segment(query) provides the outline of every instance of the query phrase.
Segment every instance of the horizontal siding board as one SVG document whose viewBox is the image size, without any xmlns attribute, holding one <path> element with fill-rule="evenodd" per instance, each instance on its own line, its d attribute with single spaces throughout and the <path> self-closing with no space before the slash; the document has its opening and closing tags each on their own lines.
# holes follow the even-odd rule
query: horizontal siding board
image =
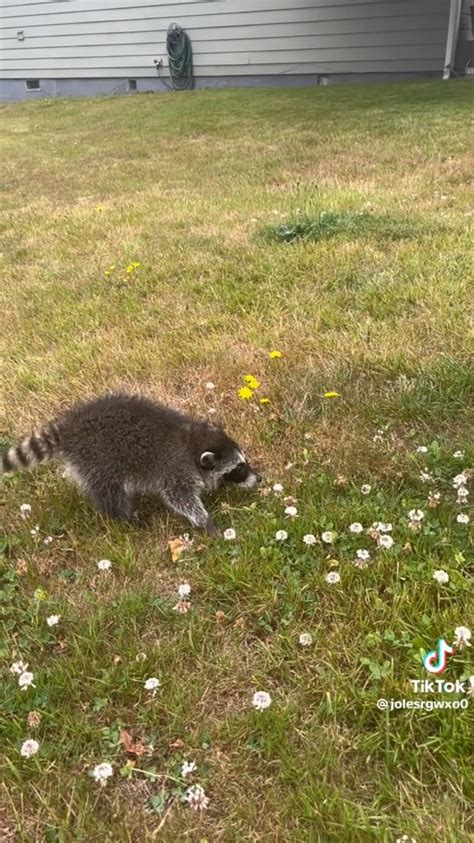
<svg viewBox="0 0 474 843">
<path fill-rule="evenodd" d="M 36 48 L 49 48 L 59 44 L 66 47 L 78 45 L 110 43 L 125 44 L 132 42 L 140 44 L 155 42 L 158 35 L 165 42 L 167 26 L 159 24 L 152 29 L 139 20 L 136 29 L 131 27 L 126 31 L 120 31 L 116 22 L 66 24 L 52 28 L 34 27 L 27 27 L 25 41 L 17 42 L 16 29 L 9 29 L 4 38 L 0 38 L 0 47 L 7 47 L 12 42 L 21 44 L 25 48 L 30 48 L 30 44 Z M 316 36 L 352 35 L 376 33 L 376 41 L 380 44 L 380 36 L 386 33 L 399 32 L 424 32 L 428 26 L 430 31 L 437 29 L 446 34 L 446 14 L 439 14 L 428 17 L 417 15 L 397 18 L 393 25 L 389 25 L 387 18 L 369 18 L 353 20 L 323 21 L 290 21 L 283 23 L 273 23 L 271 27 L 271 36 L 290 38 L 301 35 Z M 265 39 L 269 36 L 268 24 L 248 24 L 232 26 L 202 26 L 196 22 L 188 30 L 193 42 L 202 40 Z"/>
<path fill-rule="evenodd" d="M 242 53 L 201 53 L 195 63 L 196 73 L 201 72 L 201 66 L 214 64 L 223 67 L 234 67 L 240 65 L 249 65 L 256 67 L 263 65 L 280 64 L 316 63 L 321 64 L 343 62 L 362 62 L 368 59 L 368 52 L 362 48 L 352 48 L 341 50 L 305 50 L 298 52 L 290 50 L 269 52 L 264 50 L 254 54 Z M 412 45 L 410 46 L 382 47 L 370 50 L 370 60 L 383 62 L 387 60 L 424 58 L 435 60 L 439 59 L 439 50 L 429 45 Z M 128 56 L 97 56 L 87 63 L 98 68 L 125 68 L 131 63 Z M 35 67 L 37 75 L 49 68 L 59 70 L 64 67 L 64 60 L 52 57 L 35 60 L 31 65 Z M 84 58 L 68 58 L 67 65 L 69 69 L 81 70 L 84 66 Z M 138 65 L 151 71 L 153 64 L 153 54 L 149 56 L 141 56 Z M 14 60 L 7 60 L 3 63 L 5 69 L 18 69 L 18 62 Z"/>
<path fill-rule="evenodd" d="M 86 13 L 102 10 L 108 11 L 123 8 L 133 8 L 136 12 L 152 7 L 159 10 L 165 14 L 191 14 L 197 11 L 204 13 L 218 13 L 224 7 L 249 11 L 258 8 L 272 11 L 276 9 L 290 9 L 294 11 L 307 7 L 313 7 L 342 6 L 347 5 L 348 0 L 187 0 L 139 0 L 135 3 L 131 0 L 48 0 L 48 2 L 24 3 L 16 2 L 2 2 L 2 16 L 7 17 L 17 16 L 19 7 L 23 14 L 34 15 L 44 15 L 68 14 L 72 12 Z M 354 4 L 360 3 L 375 5 L 381 0 L 354 0 Z M 411 0 L 401 0 L 407 4 Z"/>
<path fill-rule="evenodd" d="M 179 23 L 186 27 L 192 27 L 194 21 L 199 18 L 202 24 L 211 27 L 218 23 L 227 26 L 239 25 L 251 22 L 259 23 L 290 22 L 296 17 L 300 20 L 339 20 L 372 17 L 375 6 L 377 17 L 395 17 L 413 14 L 429 16 L 433 13 L 441 13 L 448 10 L 448 0 L 394 0 L 393 2 L 353 3 L 347 2 L 339 6 L 333 5 L 318 7 L 289 8 L 285 9 L 260 9 L 254 5 L 252 9 L 236 11 L 231 3 L 220 6 L 212 13 L 202 13 L 197 10 L 181 16 Z M 136 21 L 144 21 L 170 24 L 176 20 L 176 14 L 163 12 L 157 16 L 158 7 L 156 3 L 150 7 L 128 7 L 117 9 L 105 8 L 83 12 L 70 11 L 66 14 L 30 15 L 16 15 L 9 26 L 19 29 L 24 29 L 33 25 L 50 27 L 56 24 L 63 24 L 66 19 L 69 24 L 81 24 L 85 22 Z M 4 29 L 9 19 L 4 16 Z"/>
<path fill-rule="evenodd" d="M 160 52 L 157 42 L 117 44 L 103 42 L 96 45 L 81 44 L 75 47 L 59 46 L 24 50 L 20 41 L 17 47 L 2 49 L 2 62 L 13 60 L 19 62 L 26 60 L 63 59 L 67 61 L 73 58 L 116 57 L 120 56 L 127 57 L 149 56 L 155 58 Z M 364 48 L 365 57 L 373 52 L 373 38 L 369 35 L 358 34 L 353 36 L 300 36 L 292 39 L 293 50 L 297 58 L 299 51 L 317 51 L 323 59 L 329 55 L 328 51 L 335 53 L 342 51 L 346 53 L 355 48 Z M 437 46 L 437 53 L 445 42 L 445 32 L 438 30 L 426 30 L 419 32 L 386 32 L 377 34 L 377 47 Z M 252 39 L 233 39 L 225 42 L 226 49 L 230 54 L 241 53 L 252 55 L 261 54 L 264 46 L 264 53 L 276 51 L 282 54 L 288 52 L 288 38 L 280 38 Z M 202 54 L 219 49 L 219 42 L 206 41 L 193 40 L 194 63 Z"/>
<path fill-rule="evenodd" d="M 260 76 L 321 74 L 322 73 L 334 74 L 367 73 L 397 73 L 439 71 L 439 64 L 427 59 L 420 59 L 412 60 L 408 69 L 406 61 L 397 59 L 389 61 L 367 61 L 358 63 L 355 70 L 353 62 L 341 62 L 320 64 L 310 63 L 300 63 L 292 65 L 263 65 L 256 70 L 255 66 L 250 65 L 234 66 L 231 76 Z M 50 69 L 39 73 L 33 68 L 27 68 L 21 78 L 60 79 L 65 78 L 96 78 L 105 76 L 109 78 L 151 78 L 148 68 L 145 73 L 143 67 L 129 67 L 125 70 L 111 68 L 106 74 L 99 72 L 96 68 L 84 67 L 79 77 L 75 69 L 62 70 L 60 74 L 55 70 Z M 229 76 L 229 67 L 212 65 L 200 67 L 199 77 L 214 77 Z M 6 79 L 13 79 L 18 78 L 18 73 L 14 71 L 6 71 L 2 76 Z"/>
</svg>

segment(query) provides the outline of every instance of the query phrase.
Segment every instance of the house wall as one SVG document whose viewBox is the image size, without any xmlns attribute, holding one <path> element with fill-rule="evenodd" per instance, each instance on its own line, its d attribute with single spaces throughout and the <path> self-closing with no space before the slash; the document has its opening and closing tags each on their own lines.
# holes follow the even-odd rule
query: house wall
<svg viewBox="0 0 474 843">
<path fill-rule="evenodd" d="M 5 99 L 14 92 L 29 96 L 75 92 L 108 92 L 125 89 L 127 78 L 136 80 L 138 89 L 159 89 L 163 84 L 157 77 L 154 59 L 164 59 L 163 74 L 166 78 L 166 31 L 169 23 L 178 22 L 188 33 L 192 42 L 195 74 L 198 85 L 316 82 L 318 75 L 341 78 L 442 72 L 449 10 L 449 0 L 256 0 L 136 0 L 2 0 L 1 59 L 0 75 Z M 40 79 L 42 91 L 26 93 L 24 82 L 26 78 Z"/>
<path fill-rule="evenodd" d="M 472 74 L 474 74 L 474 0 L 463 0 L 460 22 L 458 42 L 455 60 L 455 67 L 458 72 L 464 73 L 467 64 L 469 63 L 472 70 Z"/>
</svg>

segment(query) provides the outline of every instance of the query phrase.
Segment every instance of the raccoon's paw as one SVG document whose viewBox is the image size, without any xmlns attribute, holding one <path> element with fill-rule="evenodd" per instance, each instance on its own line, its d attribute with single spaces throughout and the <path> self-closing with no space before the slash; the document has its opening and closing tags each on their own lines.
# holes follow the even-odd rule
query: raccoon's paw
<svg viewBox="0 0 474 843">
<path fill-rule="evenodd" d="M 222 537 L 222 533 L 214 523 L 210 517 L 209 517 L 206 523 L 205 528 L 206 533 L 210 536 L 215 538 Z"/>
</svg>

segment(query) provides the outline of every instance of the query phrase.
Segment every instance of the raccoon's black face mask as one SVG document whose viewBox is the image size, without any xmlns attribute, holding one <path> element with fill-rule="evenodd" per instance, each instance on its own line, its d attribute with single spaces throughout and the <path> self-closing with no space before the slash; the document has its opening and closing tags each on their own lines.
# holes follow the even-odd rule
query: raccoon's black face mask
<svg viewBox="0 0 474 843">
<path fill-rule="evenodd" d="M 262 480 L 261 476 L 254 471 L 245 461 L 237 463 L 237 466 L 223 476 L 224 482 L 228 482 L 239 485 L 243 488 L 250 489 L 259 484 Z"/>
<path fill-rule="evenodd" d="M 205 469 L 206 473 L 214 473 L 218 482 L 227 482 L 239 485 L 243 488 L 250 489 L 261 482 L 261 478 L 243 458 L 239 459 L 235 463 L 235 458 L 231 459 L 226 459 L 221 456 L 211 452 L 205 452 L 201 455 L 200 462 L 201 468 Z"/>
<path fill-rule="evenodd" d="M 246 481 L 249 475 L 250 471 L 249 466 L 244 462 L 240 462 L 234 469 L 228 473 L 224 475 L 224 479 L 226 482 L 237 483 L 242 483 Z"/>
</svg>

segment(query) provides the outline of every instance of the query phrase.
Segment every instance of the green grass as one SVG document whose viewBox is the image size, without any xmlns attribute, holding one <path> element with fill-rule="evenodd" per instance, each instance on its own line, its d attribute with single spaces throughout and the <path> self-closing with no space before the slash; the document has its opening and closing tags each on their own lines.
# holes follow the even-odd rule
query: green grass
<svg viewBox="0 0 474 843">
<path fill-rule="evenodd" d="M 350 212 L 323 211 L 313 216 L 307 212 L 285 222 L 268 226 L 267 233 L 268 239 L 288 243 L 300 239 L 319 241 L 341 234 L 343 242 L 350 241 L 360 237 L 366 240 L 371 238 L 399 240 L 416 236 L 421 230 L 417 220 L 397 217 L 393 219 L 384 215 L 375 215 L 371 213 L 362 211 Z M 441 230 L 438 222 L 431 230 Z"/>
<path fill-rule="evenodd" d="M 452 644 L 455 626 L 472 626 L 472 547 L 468 525 L 460 524 L 452 477 L 474 465 L 472 436 L 473 376 L 469 343 L 472 294 L 472 89 L 462 81 L 321 89 L 207 92 L 89 100 L 41 101 L 2 108 L 2 294 L 5 421 L 1 442 L 11 442 L 68 403 L 111 387 L 139 389 L 195 414 L 215 413 L 261 467 L 268 487 L 278 480 L 297 502 L 298 519 L 285 519 L 283 499 L 275 494 L 223 494 L 209 504 L 221 528 L 235 527 L 236 542 L 210 541 L 196 534 L 192 548 L 173 563 L 166 543 L 189 528 L 157 507 L 147 529 L 104 522 L 51 465 L 4 479 L 1 496 L 5 525 L 0 600 L 3 700 L 0 727 L 3 754 L 0 835 L 7 840 L 88 843 L 92 840 L 149 841 L 394 841 L 405 833 L 422 843 L 461 843 L 472 839 L 472 709 L 379 711 L 377 699 L 462 700 L 464 694 L 415 694 L 409 680 L 428 677 L 419 660 L 442 636 Z M 201 816 L 181 801 L 187 784 L 179 774 L 183 758 L 194 760 L 211 805 Z M 378 551 L 373 538 L 348 531 L 352 521 L 368 527 L 376 520 L 393 522 L 394 548 Z M 450 657 L 444 679 L 465 681 L 474 673 L 473 648 L 464 647 Z M 20 658 L 29 663 L 37 686 L 22 692 L 8 667 Z M 119 737 L 122 728 L 151 748 L 131 765 Z M 255 374 L 262 386 L 248 403 L 236 397 L 246 373 Z M 185 615 L 174 611 L 179 583 L 190 582 L 192 609 Z M 113 764 L 114 775 L 102 789 L 88 775 L 103 760 Z M 255 690 L 270 691 L 273 705 L 259 714 L 250 704 Z M 370 548 L 373 562 L 363 571 L 351 565 L 357 548 Z M 18 750 L 27 737 L 39 740 L 39 753 L 27 761 Z M 421 531 L 410 530 L 407 512 L 420 507 L 425 514 Z M 163 683 L 153 699 L 143 687 L 150 675 Z M 447 570 L 450 582 L 439 586 L 432 577 L 436 569 Z M 301 632 L 310 632 L 314 643 L 305 650 L 297 643 Z M 20 503 L 32 505 L 30 521 L 20 519 Z M 112 560 L 111 573 L 96 570 L 101 558 Z M 31 710 L 42 714 L 39 726 L 27 726 Z M 426 504 L 433 489 L 441 494 L 436 509 Z M 319 540 L 329 529 L 337 534 L 333 546 Z M 336 569 L 342 581 L 331 586 L 324 577 Z M 319 538 L 312 548 L 302 542 L 307 532 Z M 62 615 L 57 627 L 45 624 L 50 614 Z M 274 540 L 278 529 L 289 531 L 285 543 Z"/>
</svg>

